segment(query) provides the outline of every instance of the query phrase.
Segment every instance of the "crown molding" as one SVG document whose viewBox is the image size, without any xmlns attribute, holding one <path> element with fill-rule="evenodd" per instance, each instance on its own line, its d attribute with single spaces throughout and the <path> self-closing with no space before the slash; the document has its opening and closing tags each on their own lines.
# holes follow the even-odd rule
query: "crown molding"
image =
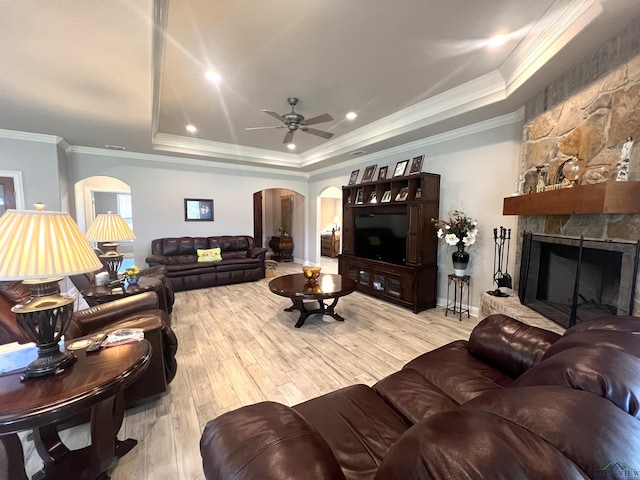
<svg viewBox="0 0 640 480">
<path fill-rule="evenodd" d="M 183 166 L 187 165 L 212 169 L 221 169 L 237 171 L 247 171 L 273 174 L 286 177 L 292 177 L 308 179 L 309 173 L 295 170 L 283 170 L 277 167 L 265 167 L 220 161 L 168 156 L 169 155 L 152 154 L 96 148 L 92 147 L 71 146 L 71 153 L 95 156 L 110 157 L 126 160 L 136 160 L 148 162 L 159 163 L 174 164 Z"/>
<path fill-rule="evenodd" d="M 530 78 L 546 63 L 562 49 L 587 26 L 603 12 L 603 6 L 599 0 L 575 0 L 566 5 L 559 1 L 554 2 L 542 17 L 532 27 L 525 38 L 499 68 L 506 81 L 506 94 L 510 95 Z"/>
<path fill-rule="evenodd" d="M 364 162 L 371 162 L 381 160 L 398 155 L 413 154 L 421 149 L 441 143 L 447 142 L 500 127 L 516 123 L 522 123 L 524 120 L 524 106 L 517 110 L 517 111 L 439 134 L 378 152 L 362 156 L 340 163 L 339 167 L 344 168 L 353 167 L 361 164 Z M 337 167 L 335 166 L 323 167 L 309 173 L 311 177 L 335 171 Z"/>
<path fill-rule="evenodd" d="M 64 140 L 63 138 L 54 135 L 42 134 L 9 130 L 0 129 L 0 138 L 4 138 L 16 140 L 21 140 L 38 142 L 43 143 L 57 144 Z"/>
<path fill-rule="evenodd" d="M 154 149 L 187 154 L 202 155 L 230 160 L 237 160 L 274 166 L 298 168 L 300 164 L 298 155 L 277 152 L 272 150 L 262 149 L 220 142 L 210 141 L 168 134 L 158 133 L 153 138 L 152 145 Z"/>
</svg>

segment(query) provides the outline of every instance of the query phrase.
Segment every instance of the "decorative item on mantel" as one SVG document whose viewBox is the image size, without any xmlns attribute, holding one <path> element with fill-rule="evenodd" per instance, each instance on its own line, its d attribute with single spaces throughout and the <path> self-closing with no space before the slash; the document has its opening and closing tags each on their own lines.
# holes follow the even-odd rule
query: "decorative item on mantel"
<svg viewBox="0 0 640 480">
<path fill-rule="evenodd" d="M 633 139 L 630 135 L 626 140 L 622 147 L 620 159 L 616 166 L 616 172 L 617 170 L 615 181 L 628 181 L 629 173 L 629 169 L 631 153 L 631 149 L 633 145 Z"/>
<path fill-rule="evenodd" d="M 465 212 L 461 210 L 452 210 L 449 215 L 449 220 L 441 220 L 431 219 L 437 229 L 437 234 L 438 238 L 443 238 L 448 245 L 456 246 L 457 250 L 453 252 L 452 257 L 455 275 L 460 276 L 464 276 L 469 262 L 469 253 L 465 251 L 465 248 L 474 244 L 476 240 L 478 231 L 476 221 L 466 216 Z"/>
</svg>

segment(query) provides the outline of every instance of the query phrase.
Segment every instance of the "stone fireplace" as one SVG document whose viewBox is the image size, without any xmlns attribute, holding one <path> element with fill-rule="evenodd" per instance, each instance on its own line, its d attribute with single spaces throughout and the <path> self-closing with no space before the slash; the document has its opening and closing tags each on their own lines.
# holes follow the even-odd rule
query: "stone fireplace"
<svg viewBox="0 0 640 480">
<path fill-rule="evenodd" d="M 582 237 L 592 246 L 621 244 L 635 246 L 640 238 L 640 22 L 636 21 L 630 27 L 566 70 L 561 76 L 532 98 L 525 107 L 525 119 L 520 167 L 520 196 L 505 199 L 505 214 L 518 215 L 515 265 L 520 265 L 523 252 L 524 233 L 529 232 L 536 236 L 565 238 L 574 243 Z M 629 293 L 634 305 L 625 305 L 627 300 L 614 300 L 614 296 L 601 298 L 597 303 L 610 304 L 620 314 L 631 310 L 635 316 L 640 315 L 640 278 L 625 266 L 619 289 L 636 290 Z M 583 175 L 573 188 L 559 189 L 563 163 L 577 155 L 580 160 Z M 629 135 L 635 139 L 630 158 L 629 182 L 614 182 L 616 165 L 621 156 L 622 145 Z M 557 246 L 558 251 L 544 253 L 560 263 L 556 268 L 575 269 L 575 265 L 568 266 L 562 263 L 567 248 L 579 248 L 574 245 Z M 583 278 L 601 270 L 595 261 L 581 274 Z M 541 193 L 525 194 L 538 185 L 538 179 L 544 184 Z M 521 272 L 514 270 L 515 290 L 520 287 Z M 616 254 L 604 253 L 606 263 L 617 264 L 618 260 L 608 256 Z M 509 211 L 509 202 L 517 206 Z M 550 288 L 558 290 L 558 285 L 553 283 Z M 573 298 L 573 288 L 568 295 Z M 629 253 L 622 253 L 627 260 Z"/>
<path fill-rule="evenodd" d="M 599 240 L 552 235 L 525 233 L 523 241 L 518 289 L 518 295 L 521 303 L 533 309 L 566 328 L 599 317 L 632 314 L 634 309 L 635 281 L 638 269 L 638 255 L 640 248 L 640 242 Z"/>
</svg>

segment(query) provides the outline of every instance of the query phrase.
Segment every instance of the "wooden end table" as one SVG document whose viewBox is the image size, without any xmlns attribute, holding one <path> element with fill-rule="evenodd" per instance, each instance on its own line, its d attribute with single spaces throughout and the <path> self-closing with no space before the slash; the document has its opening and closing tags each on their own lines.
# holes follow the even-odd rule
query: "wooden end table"
<svg viewBox="0 0 640 480">
<path fill-rule="evenodd" d="M 297 310 L 301 312 L 295 327 L 300 329 L 308 316 L 317 313 L 329 315 L 339 322 L 345 319 L 335 312 L 335 307 L 340 297 L 345 296 L 356 290 L 356 283 L 349 278 L 338 274 L 321 274 L 315 283 L 309 282 L 302 273 L 280 276 L 270 281 L 269 286 L 270 291 L 278 295 L 292 299 L 293 306 L 283 309 L 289 311 Z M 317 300 L 320 308 L 308 310 L 304 304 L 304 300 Z M 324 300 L 334 299 L 330 305 L 325 305 Z"/>
<path fill-rule="evenodd" d="M 106 472 L 114 458 L 120 458 L 131 450 L 138 442 L 132 439 L 121 441 L 116 437 L 124 418 L 123 389 L 139 377 L 149 365 L 152 349 L 147 340 L 114 347 L 104 348 L 96 352 L 87 354 L 85 350 L 75 350 L 77 361 L 59 374 L 20 382 L 21 371 L 0 375 L 0 477 L 15 480 L 26 480 L 22 447 L 16 432 L 32 429 L 36 449 L 44 463 L 43 469 L 34 475 L 32 479 L 85 479 L 89 480 L 107 478 Z M 77 450 L 69 450 L 62 442 L 58 434 L 57 424 L 73 417 L 89 409 L 91 410 L 91 445 Z"/>
<path fill-rule="evenodd" d="M 81 290 L 82 295 L 90 306 L 93 306 L 113 301 L 117 299 L 150 291 L 154 291 L 158 294 L 160 307 L 166 311 L 166 303 L 165 292 L 162 284 L 162 280 L 153 276 L 140 276 L 137 284 L 129 284 L 126 282 L 121 286 L 119 285 L 114 287 L 93 285 L 86 287 Z"/>
</svg>

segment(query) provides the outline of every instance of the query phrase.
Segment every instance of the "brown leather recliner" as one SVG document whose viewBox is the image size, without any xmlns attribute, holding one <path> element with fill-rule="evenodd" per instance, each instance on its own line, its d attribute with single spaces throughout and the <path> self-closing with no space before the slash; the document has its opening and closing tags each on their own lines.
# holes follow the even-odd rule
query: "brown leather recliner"
<svg viewBox="0 0 640 480">
<path fill-rule="evenodd" d="M 159 308 L 158 297 L 155 292 L 146 292 L 82 310 L 73 313 L 71 323 L 65 334 L 66 343 L 83 336 L 99 333 L 108 333 L 121 328 L 144 328 L 145 337 L 151 344 L 153 351 L 150 365 L 140 378 L 124 391 L 125 406 L 128 408 L 153 399 L 167 390 L 167 386 L 175 376 L 177 369 L 177 363 L 175 357 L 178 345 L 178 341 L 170 325 L 170 317 L 166 312 Z M 25 302 L 30 296 L 29 290 L 20 282 L 0 282 L 0 344 L 16 342 L 25 343 L 30 341 L 22 332 L 16 322 L 15 315 L 11 310 L 12 306 Z"/>
<path fill-rule="evenodd" d="M 158 289 L 159 306 L 169 314 L 171 313 L 175 300 L 175 293 L 173 285 L 171 281 L 166 275 L 167 271 L 165 266 L 156 266 L 140 270 L 140 276 L 149 276 L 159 278 L 162 287 Z M 95 284 L 95 274 L 102 270 L 85 274 L 73 275 L 69 277 L 76 288 L 80 292 L 85 288 Z M 85 300 L 90 307 L 99 304 L 90 297 L 85 297 Z"/>
<path fill-rule="evenodd" d="M 265 256 L 268 249 L 255 246 L 253 237 L 245 235 L 227 236 L 163 238 L 153 240 L 151 246 L 151 255 L 146 258 L 146 262 L 152 267 L 159 266 L 165 266 L 167 270 L 166 276 L 171 279 L 176 291 L 180 291 L 218 286 L 257 280 L 265 278 Z M 197 250 L 205 250 L 220 247 L 222 260 L 215 262 L 198 262 Z"/>
<path fill-rule="evenodd" d="M 387 480 L 426 479 L 482 479 L 617 478 L 619 468 L 636 467 L 640 452 L 640 318 L 620 317 L 583 323 L 568 330 L 563 336 L 524 324 L 503 315 L 493 315 L 481 321 L 467 341 L 456 341 L 419 357 L 372 387 L 354 385 L 291 407 L 272 402 L 254 404 L 224 414 L 208 423 L 200 441 L 206 479 L 366 479 Z"/>
</svg>

